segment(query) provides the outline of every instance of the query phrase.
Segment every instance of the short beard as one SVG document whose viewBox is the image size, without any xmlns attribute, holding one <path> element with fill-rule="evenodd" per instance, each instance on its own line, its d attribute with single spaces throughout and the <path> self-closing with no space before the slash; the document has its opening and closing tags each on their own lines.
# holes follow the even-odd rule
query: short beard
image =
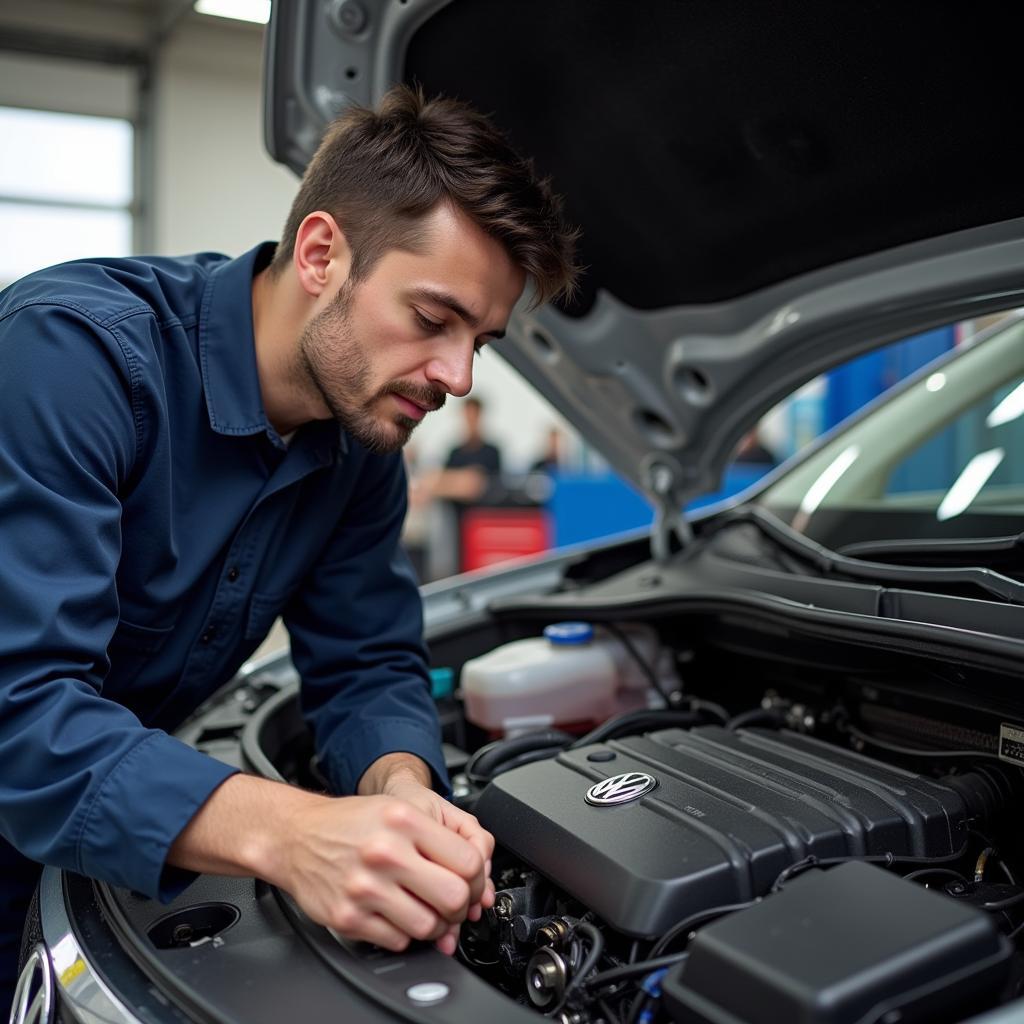
<svg viewBox="0 0 1024 1024">
<path fill-rule="evenodd" d="M 327 408 L 345 431 L 367 450 L 377 454 L 389 454 L 402 449 L 419 421 L 401 414 L 384 423 L 372 410 L 381 398 L 395 393 L 430 410 L 440 409 L 446 401 L 445 391 L 398 380 L 389 382 L 368 396 L 371 378 L 371 363 L 366 351 L 355 338 L 351 322 L 353 287 L 352 282 L 346 282 L 330 305 L 306 325 L 300 338 L 298 353 L 299 374 L 315 387 Z"/>
</svg>

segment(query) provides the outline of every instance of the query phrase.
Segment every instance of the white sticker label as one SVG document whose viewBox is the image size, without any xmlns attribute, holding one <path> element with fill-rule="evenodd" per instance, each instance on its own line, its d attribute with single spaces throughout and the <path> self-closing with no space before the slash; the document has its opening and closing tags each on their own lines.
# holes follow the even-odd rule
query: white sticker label
<svg viewBox="0 0 1024 1024">
<path fill-rule="evenodd" d="M 1024 766 L 1024 729 L 1002 723 L 1000 727 L 999 747 L 998 754 L 999 758 L 1017 765 Z"/>
</svg>

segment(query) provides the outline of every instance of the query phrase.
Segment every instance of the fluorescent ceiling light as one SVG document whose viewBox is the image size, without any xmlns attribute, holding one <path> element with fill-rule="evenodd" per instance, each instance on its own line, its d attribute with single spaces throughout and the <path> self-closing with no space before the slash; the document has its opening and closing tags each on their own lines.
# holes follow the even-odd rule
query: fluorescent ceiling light
<svg viewBox="0 0 1024 1024">
<path fill-rule="evenodd" d="M 939 521 L 945 521 L 963 513 L 974 500 L 1005 457 L 1004 449 L 996 448 L 976 455 L 969 462 L 943 499 L 935 515 Z"/>
<path fill-rule="evenodd" d="M 939 391 L 945 386 L 946 380 L 945 374 L 938 372 L 929 376 L 926 381 L 925 386 L 928 391 L 933 393 Z"/>
<path fill-rule="evenodd" d="M 1018 386 L 992 410 L 986 420 L 986 427 L 993 428 L 1017 419 L 1024 411 L 1024 382 Z"/>
<path fill-rule="evenodd" d="M 197 13 L 239 20 L 261 24 L 265 24 L 269 21 L 271 6 L 271 0 L 195 0 L 193 7 Z"/>
</svg>

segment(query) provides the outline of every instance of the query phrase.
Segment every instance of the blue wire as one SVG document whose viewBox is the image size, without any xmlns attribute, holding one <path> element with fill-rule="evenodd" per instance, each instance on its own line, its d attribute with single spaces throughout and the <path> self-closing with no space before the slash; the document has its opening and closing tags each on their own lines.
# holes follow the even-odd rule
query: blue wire
<svg viewBox="0 0 1024 1024">
<path fill-rule="evenodd" d="M 649 997 L 645 1006 L 637 1018 L 637 1024 L 652 1024 L 657 1008 L 657 1002 L 661 995 L 661 983 L 670 968 L 663 968 L 646 975 L 640 987 Z"/>
</svg>

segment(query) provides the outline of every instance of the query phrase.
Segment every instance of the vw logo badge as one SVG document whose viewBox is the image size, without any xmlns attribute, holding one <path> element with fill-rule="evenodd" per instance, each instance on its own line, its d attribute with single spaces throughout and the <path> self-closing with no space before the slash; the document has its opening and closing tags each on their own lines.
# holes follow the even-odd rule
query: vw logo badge
<svg viewBox="0 0 1024 1024">
<path fill-rule="evenodd" d="M 586 802 L 595 806 L 603 806 L 616 805 L 635 800 L 654 789 L 658 784 L 655 778 L 645 773 L 637 772 L 630 772 L 608 778 L 590 787 L 585 796 Z"/>
</svg>

